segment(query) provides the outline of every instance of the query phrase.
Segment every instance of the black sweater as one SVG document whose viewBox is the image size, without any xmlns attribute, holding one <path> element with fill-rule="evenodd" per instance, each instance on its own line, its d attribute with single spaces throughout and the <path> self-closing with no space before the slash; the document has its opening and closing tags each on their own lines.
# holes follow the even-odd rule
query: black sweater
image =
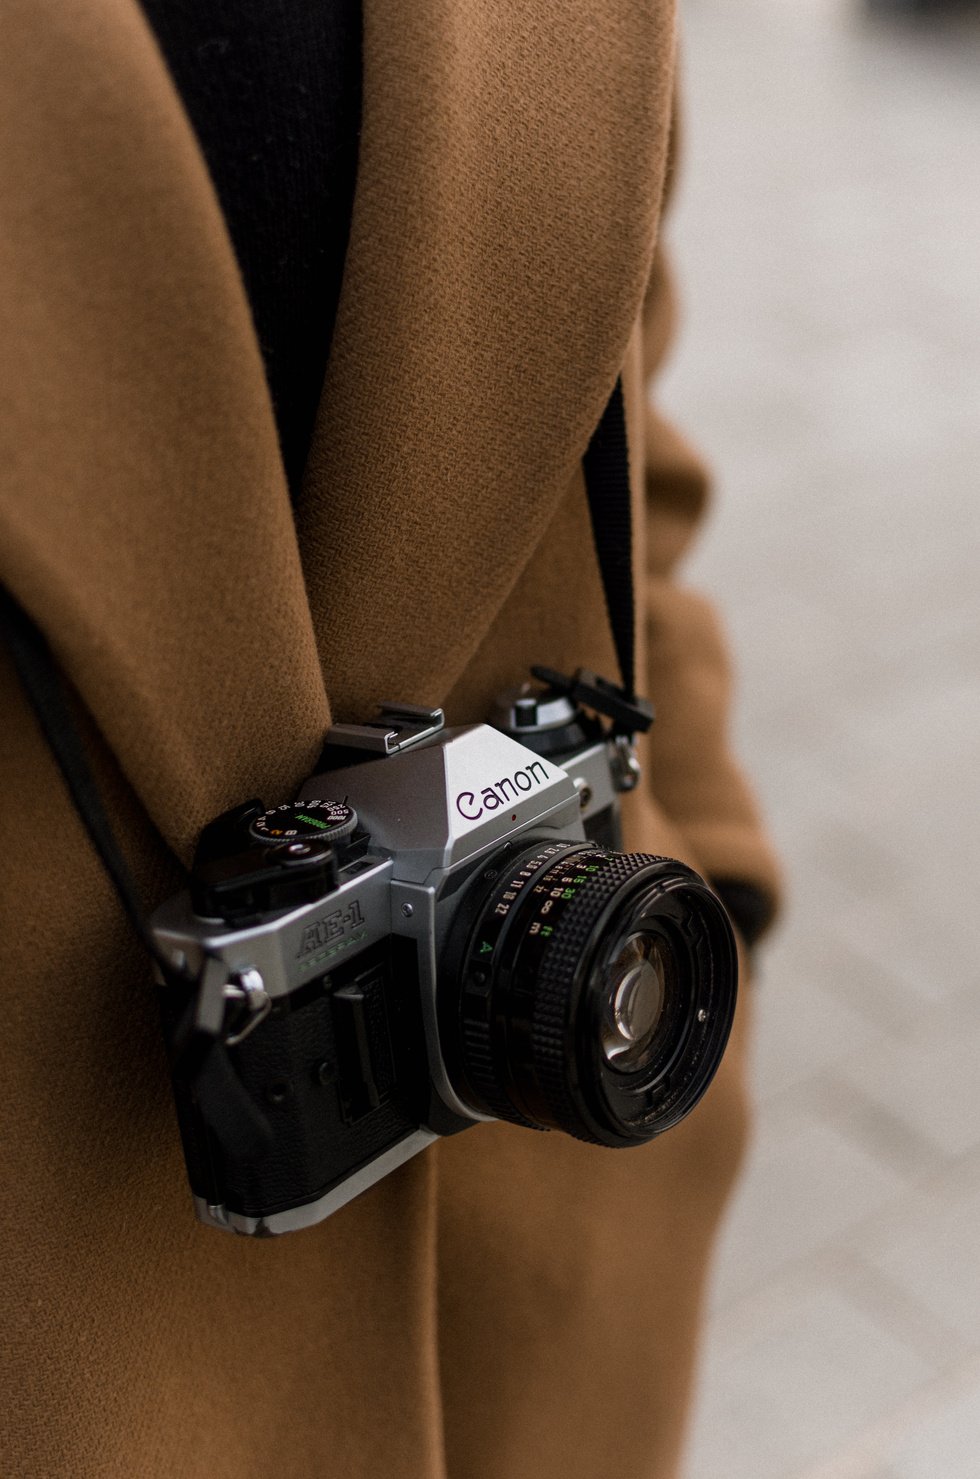
<svg viewBox="0 0 980 1479">
<path fill-rule="evenodd" d="M 361 0 L 141 0 L 195 131 L 221 204 L 243 278 L 265 364 L 288 482 L 295 499 L 307 456 L 338 303 L 353 203 L 361 98 Z"/>
</svg>

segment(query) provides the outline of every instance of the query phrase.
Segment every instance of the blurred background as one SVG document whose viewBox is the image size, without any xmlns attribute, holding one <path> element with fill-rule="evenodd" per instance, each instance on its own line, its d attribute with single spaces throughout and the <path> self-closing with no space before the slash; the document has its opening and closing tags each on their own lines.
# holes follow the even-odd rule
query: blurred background
<svg viewBox="0 0 980 1479">
<path fill-rule="evenodd" d="M 669 232 L 685 300 L 685 324 L 659 398 L 717 469 L 716 511 L 686 576 L 722 606 L 739 660 L 738 748 L 759 789 L 790 876 L 790 905 L 755 981 L 757 1121 L 754 1149 L 718 1254 L 688 1479 L 976 1479 L 980 1474 L 980 741 L 980 5 L 948 9 L 826 0 L 681 0 L 687 125 L 680 193 Z"/>
</svg>

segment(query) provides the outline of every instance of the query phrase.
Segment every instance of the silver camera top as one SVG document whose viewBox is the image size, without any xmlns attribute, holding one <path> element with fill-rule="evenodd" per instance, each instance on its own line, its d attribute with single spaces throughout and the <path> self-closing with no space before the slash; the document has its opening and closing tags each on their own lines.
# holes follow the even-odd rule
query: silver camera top
<svg viewBox="0 0 980 1479">
<path fill-rule="evenodd" d="M 338 796 L 353 805 L 373 842 L 395 856 L 395 878 L 423 884 L 435 870 L 446 870 L 504 839 L 513 831 L 538 826 L 561 829 L 576 822 L 580 813 L 579 794 L 567 771 L 486 724 L 438 731 L 383 760 L 371 760 L 314 775 L 298 790 L 298 801 Z M 326 753 L 341 753 L 330 740 Z"/>
</svg>

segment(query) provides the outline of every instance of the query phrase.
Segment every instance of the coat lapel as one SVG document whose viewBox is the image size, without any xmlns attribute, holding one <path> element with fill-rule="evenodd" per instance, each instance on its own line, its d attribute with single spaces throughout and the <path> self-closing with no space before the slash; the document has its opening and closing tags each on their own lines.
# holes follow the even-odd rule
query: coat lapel
<svg viewBox="0 0 980 1479">
<path fill-rule="evenodd" d="M 0 333 L 3 412 L 0 422 L 0 577 L 41 625 L 131 783 L 166 836 L 184 851 L 207 816 L 256 790 L 280 794 L 299 779 L 316 752 L 327 711 L 274 422 L 250 315 L 216 198 L 189 124 L 135 0 L 13 0 L 5 9 L 0 85 L 5 117 L 0 184 L 5 219 L 0 244 Z"/>
<path fill-rule="evenodd" d="M 482 0 L 418 0 L 398 7 L 365 0 L 364 116 L 353 226 L 342 297 L 300 513 L 301 545 L 320 656 L 335 709 L 344 717 L 368 712 L 381 694 L 438 702 L 457 681 L 553 517 L 623 361 L 650 265 L 664 176 L 673 46 L 671 4 L 615 0 L 488 5 Z"/>
</svg>

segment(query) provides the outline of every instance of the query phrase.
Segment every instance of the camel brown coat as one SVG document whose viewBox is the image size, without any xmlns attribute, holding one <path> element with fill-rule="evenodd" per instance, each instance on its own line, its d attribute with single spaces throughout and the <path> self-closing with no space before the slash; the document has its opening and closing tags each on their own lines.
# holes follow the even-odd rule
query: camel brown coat
<svg viewBox="0 0 980 1479">
<path fill-rule="evenodd" d="M 631 843 L 773 891 L 775 871 L 749 795 L 726 750 L 727 664 L 711 609 L 673 579 L 704 498 L 703 472 L 679 439 L 643 406 L 642 382 L 667 345 L 671 308 L 657 243 L 672 117 L 674 38 L 669 0 L 365 0 L 363 135 L 351 243 L 331 358 L 301 501 L 291 509 L 260 355 L 229 239 L 194 136 L 135 0 L 5 0 L 0 58 L 0 578 L 43 627 L 72 686 L 95 767 L 149 907 L 175 886 L 163 839 L 187 860 L 201 824 L 248 795 L 285 800 L 310 769 L 329 718 L 367 716 L 380 696 L 445 705 L 451 723 L 481 720 L 496 688 L 520 680 L 531 661 L 616 672 L 586 515 L 580 458 L 617 374 L 625 372 L 634 476 L 642 672 L 660 715 L 629 816 Z M 3 914 L 0 1469 L 12 1479 L 369 1479 L 662 1479 L 676 1470 L 709 1250 L 745 1135 L 744 1021 L 708 1097 L 683 1126 L 642 1150 L 612 1152 L 504 1126 L 481 1127 L 431 1149 L 323 1225 L 267 1243 L 240 1241 L 197 1226 L 191 1212 L 146 963 L 97 863 L 7 662 L 0 652 Z"/>
</svg>

